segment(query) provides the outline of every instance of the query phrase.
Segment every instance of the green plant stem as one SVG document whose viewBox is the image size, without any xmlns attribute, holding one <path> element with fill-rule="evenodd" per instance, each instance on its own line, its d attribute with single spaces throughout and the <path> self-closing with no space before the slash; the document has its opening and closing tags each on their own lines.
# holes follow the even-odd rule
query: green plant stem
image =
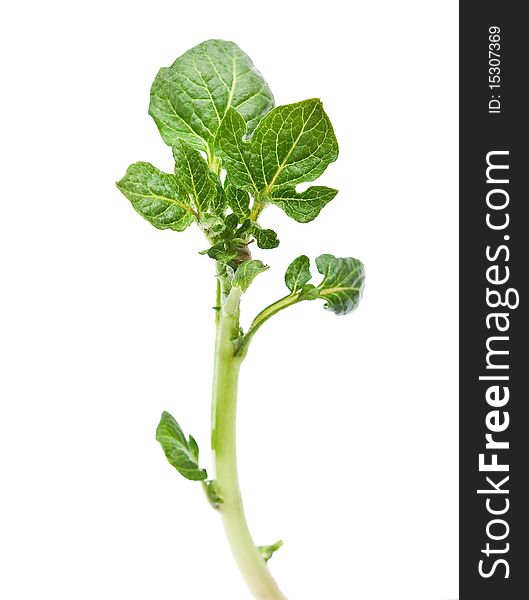
<svg viewBox="0 0 529 600">
<path fill-rule="evenodd" d="M 236 351 L 236 356 L 243 358 L 246 356 L 250 342 L 257 331 L 268 319 L 282 310 L 297 303 L 303 299 L 299 292 L 295 292 L 278 300 L 264 309 L 255 317 L 250 326 L 247 333 L 243 337 Z"/>
<path fill-rule="evenodd" d="M 250 221 L 256 222 L 267 204 L 266 200 L 256 197 L 254 201 L 250 216 Z"/>
<path fill-rule="evenodd" d="M 242 289 L 234 287 L 225 298 L 217 325 L 217 332 L 215 350 L 212 411 L 212 446 L 217 490 L 223 501 L 219 508 L 226 534 L 233 554 L 242 575 L 255 598 L 261 600 L 286 600 L 272 576 L 265 561 L 252 538 L 246 521 L 238 478 L 236 448 L 236 421 L 238 378 L 243 356 L 236 356 L 234 340 L 239 334 L 239 303 Z"/>
</svg>

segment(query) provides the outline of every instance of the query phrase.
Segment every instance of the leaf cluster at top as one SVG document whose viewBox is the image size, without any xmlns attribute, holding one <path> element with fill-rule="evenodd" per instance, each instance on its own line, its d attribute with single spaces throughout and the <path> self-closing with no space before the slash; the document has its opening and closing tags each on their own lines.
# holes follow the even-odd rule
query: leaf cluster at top
<svg viewBox="0 0 529 600">
<path fill-rule="evenodd" d="M 319 100 L 311 99 L 275 108 L 272 92 L 247 55 L 235 43 L 211 39 L 186 52 L 169 67 L 160 69 L 152 85 L 149 112 L 157 125 L 163 139 L 172 149 L 175 164 L 174 173 L 164 173 L 146 161 L 132 164 L 117 185 L 138 213 L 157 228 L 182 231 L 195 221 L 210 241 L 210 248 L 204 253 L 235 270 L 251 258 L 249 243 L 254 242 L 261 249 L 275 248 L 280 242 L 272 229 L 263 229 L 257 222 L 266 205 L 276 205 L 296 221 L 304 223 L 313 220 L 338 191 L 322 186 L 311 186 L 298 193 L 295 185 L 314 181 L 338 155 L 338 147 L 331 123 Z"/>
</svg>

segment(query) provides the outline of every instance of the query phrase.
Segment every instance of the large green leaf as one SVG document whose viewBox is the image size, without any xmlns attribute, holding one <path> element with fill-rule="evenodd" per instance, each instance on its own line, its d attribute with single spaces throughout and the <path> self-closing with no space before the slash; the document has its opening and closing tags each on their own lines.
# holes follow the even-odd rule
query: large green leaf
<svg viewBox="0 0 529 600">
<path fill-rule="evenodd" d="M 331 162 L 335 161 L 338 155 L 338 146 L 331 123 L 323 108 L 321 101 L 316 98 L 292 104 L 276 107 L 263 117 L 250 140 L 246 140 L 247 133 L 245 121 L 235 110 L 229 109 L 217 135 L 217 147 L 234 185 L 251 193 L 262 201 L 277 204 L 290 216 L 300 222 L 307 222 L 315 218 L 321 210 L 338 192 L 334 189 L 318 186 L 314 186 L 298 194 L 295 188 L 298 183 L 310 182 L 318 178 Z"/>
<path fill-rule="evenodd" d="M 165 142 L 171 147 L 177 139 L 183 139 L 196 148 L 211 154 L 217 130 L 229 107 L 236 108 L 246 124 L 247 132 L 252 132 L 260 120 L 274 105 L 273 95 L 262 76 L 245 53 L 234 43 L 221 40 L 208 40 L 194 47 L 178 58 L 170 67 L 160 69 L 152 85 L 149 113 L 155 121 Z"/>
<path fill-rule="evenodd" d="M 353 258 L 338 258 L 330 254 L 323 254 L 316 259 L 317 270 L 324 276 L 321 282 L 317 287 L 318 297 L 326 300 L 325 308 L 339 315 L 344 315 L 355 309 L 360 301 L 364 285 L 364 266 L 360 260 Z"/>
<path fill-rule="evenodd" d="M 216 197 L 217 192 L 213 178 L 210 175 L 209 167 L 199 151 L 190 146 L 188 143 L 182 140 L 177 140 L 173 146 L 173 154 L 175 161 L 175 174 L 181 187 L 191 196 L 193 204 L 199 213 L 207 210 L 211 201 Z"/>
<path fill-rule="evenodd" d="M 251 166 L 254 173 L 259 173 L 264 181 L 266 193 L 281 187 L 315 180 L 324 172 L 328 165 L 338 158 L 338 144 L 331 124 L 319 99 L 310 99 L 293 104 L 278 107 L 270 111 L 260 122 L 251 140 Z"/>
<path fill-rule="evenodd" d="M 175 175 L 162 172 L 151 164 L 144 162 L 138 162 L 129 166 L 125 175 L 116 185 L 120 190 L 130 201 L 137 212 L 154 226 L 160 229 L 169 229 L 181 231 L 191 224 L 194 218 L 193 213 L 186 196 Z"/>
<path fill-rule="evenodd" d="M 164 411 L 156 431 L 156 440 L 160 443 L 169 463 L 179 471 L 186 478 L 192 480 L 205 480 L 207 477 L 207 473 L 204 469 L 200 469 L 198 464 L 199 452 L 197 443 L 191 435 L 187 440 L 182 430 L 177 422 L 168 412 Z"/>
</svg>

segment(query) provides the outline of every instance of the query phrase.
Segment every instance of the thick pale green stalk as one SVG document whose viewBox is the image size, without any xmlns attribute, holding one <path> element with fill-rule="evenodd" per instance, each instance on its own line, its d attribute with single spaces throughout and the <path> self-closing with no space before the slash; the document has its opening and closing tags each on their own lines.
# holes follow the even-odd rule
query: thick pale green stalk
<svg viewBox="0 0 529 600">
<path fill-rule="evenodd" d="M 239 335 L 239 304 L 241 293 L 240 288 L 232 288 L 224 301 L 217 324 L 214 371 L 212 415 L 212 444 L 217 490 L 223 501 L 219 508 L 225 530 L 233 555 L 250 590 L 257 600 L 286 600 L 270 573 L 266 563 L 251 536 L 246 520 L 238 480 L 236 448 L 236 427 L 237 393 L 239 372 L 243 357 L 235 355 L 235 347 L 232 340 Z"/>
</svg>

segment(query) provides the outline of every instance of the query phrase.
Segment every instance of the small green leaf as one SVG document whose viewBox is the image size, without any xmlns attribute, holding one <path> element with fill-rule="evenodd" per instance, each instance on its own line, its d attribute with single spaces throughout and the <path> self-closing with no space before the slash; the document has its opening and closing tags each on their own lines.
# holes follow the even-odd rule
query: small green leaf
<svg viewBox="0 0 529 600">
<path fill-rule="evenodd" d="M 238 254 L 237 252 L 230 250 L 212 249 L 208 252 L 208 256 L 213 259 L 222 263 L 227 263 L 237 258 Z"/>
<path fill-rule="evenodd" d="M 226 263 L 234 259 L 238 256 L 238 252 L 234 249 L 227 249 L 224 242 L 219 242 L 210 248 L 205 252 L 209 257 L 215 260 Z"/>
<path fill-rule="evenodd" d="M 254 174 L 251 164 L 251 160 L 250 143 L 243 140 L 247 133 L 246 124 L 240 113 L 233 109 L 229 109 L 226 114 L 217 132 L 215 144 L 217 150 L 222 159 L 223 163 L 229 174 L 230 182 L 238 188 L 245 190 L 251 193 L 255 196 L 263 186 L 263 181 L 258 172 Z"/>
<path fill-rule="evenodd" d="M 199 452 L 197 443 L 191 435 L 187 441 L 180 427 L 176 421 L 168 412 L 164 411 L 156 431 L 156 439 L 160 443 L 169 463 L 179 471 L 186 478 L 192 480 L 205 480 L 207 477 L 207 473 L 204 469 L 200 469 L 198 464 Z"/>
<path fill-rule="evenodd" d="M 322 186 L 312 186 L 300 193 L 296 192 L 295 188 L 283 188 L 273 192 L 269 198 L 272 203 L 282 208 L 288 216 L 301 223 L 306 223 L 311 221 L 318 216 L 323 207 L 335 197 L 338 192 L 338 190 Z"/>
<path fill-rule="evenodd" d="M 219 234 L 225 229 L 223 217 L 217 214 L 202 214 L 200 218 L 200 223 L 206 233 L 210 236 L 214 236 Z"/>
<path fill-rule="evenodd" d="M 118 188 L 130 201 L 137 212 L 158 229 L 171 229 L 177 231 L 184 231 L 194 220 L 193 213 L 185 194 L 174 175 L 162 172 L 151 164 L 144 162 L 138 162 L 129 166 L 124 177 L 116 184 Z"/>
<path fill-rule="evenodd" d="M 305 286 L 311 278 L 310 267 L 310 261 L 308 257 L 304 255 L 301 255 L 294 260 L 289 266 L 285 274 L 285 281 L 286 285 L 291 292 L 294 293 Z"/>
<path fill-rule="evenodd" d="M 273 555 L 277 550 L 283 546 L 283 541 L 279 540 L 274 544 L 266 546 L 258 546 L 258 550 L 259 550 L 264 560 L 267 562 L 271 559 Z"/>
<path fill-rule="evenodd" d="M 225 192 L 228 206 L 232 209 L 233 213 L 237 216 L 240 222 L 242 222 L 250 216 L 250 199 L 247 192 L 228 183 L 225 189 Z"/>
<path fill-rule="evenodd" d="M 149 113 L 155 121 L 165 142 L 171 147 L 177 139 L 183 139 L 196 148 L 205 152 L 209 155 L 213 153 L 216 132 L 229 107 L 237 108 L 249 132 L 253 131 L 262 116 L 274 106 L 273 96 L 262 76 L 245 53 L 234 43 L 221 40 L 208 40 L 194 47 L 178 58 L 170 67 L 160 69 L 152 85 Z"/>
<path fill-rule="evenodd" d="M 208 208 L 211 201 L 215 198 L 217 191 L 208 166 L 206 162 L 199 152 L 183 140 L 177 140 L 173 146 L 173 154 L 175 161 L 175 175 L 181 187 L 191 196 L 193 204 L 198 211 L 205 212 Z"/>
<path fill-rule="evenodd" d="M 235 234 L 235 232 L 239 224 L 239 220 L 236 214 L 230 214 L 225 218 L 224 225 L 225 223 L 225 228 L 229 236 Z"/>
<path fill-rule="evenodd" d="M 250 219 L 246 219 L 237 230 L 235 234 L 239 237 L 251 232 L 253 225 Z"/>
<path fill-rule="evenodd" d="M 243 291 L 246 291 L 256 276 L 270 268 L 259 260 L 248 260 L 238 267 L 233 280 L 233 287 L 240 287 Z"/>
<path fill-rule="evenodd" d="M 308 283 L 303 286 L 302 291 L 302 299 L 305 300 L 314 300 L 319 298 L 319 291 L 318 289 L 315 285 Z"/>
<path fill-rule="evenodd" d="M 339 315 L 344 315 L 355 309 L 360 301 L 364 285 L 364 266 L 360 261 L 354 258 L 338 258 L 328 254 L 323 254 L 316 259 L 317 270 L 323 275 L 323 280 L 317 287 L 319 293 L 318 297 L 326 300 L 325 308 Z"/>
<path fill-rule="evenodd" d="M 279 240 L 276 232 L 270 229 L 263 229 L 256 223 L 254 223 L 251 228 L 250 232 L 254 237 L 256 241 L 258 247 L 262 249 L 272 249 L 276 248 L 279 244 Z"/>
<path fill-rule="evenodd" d="M 213 197 L 211 202 L 211 206 L 212 212 L 216 215 L 223 215 L 227 204 L 227 198 L 219 176 L 216 173 L 210 172 L 209 175 L 213 182 L 215 189 L 215 193 Z"/>
<path fill-rule="evenodd" d="M 209 480 L 204 482 L 204 486 L 207 497 L 211 505 L 215 509 L 219 509 L 221 504 L 225 503 L 223 499 L 219 494 L 217 488 L 217 484 L 215 480 Z"/>
</svg>

